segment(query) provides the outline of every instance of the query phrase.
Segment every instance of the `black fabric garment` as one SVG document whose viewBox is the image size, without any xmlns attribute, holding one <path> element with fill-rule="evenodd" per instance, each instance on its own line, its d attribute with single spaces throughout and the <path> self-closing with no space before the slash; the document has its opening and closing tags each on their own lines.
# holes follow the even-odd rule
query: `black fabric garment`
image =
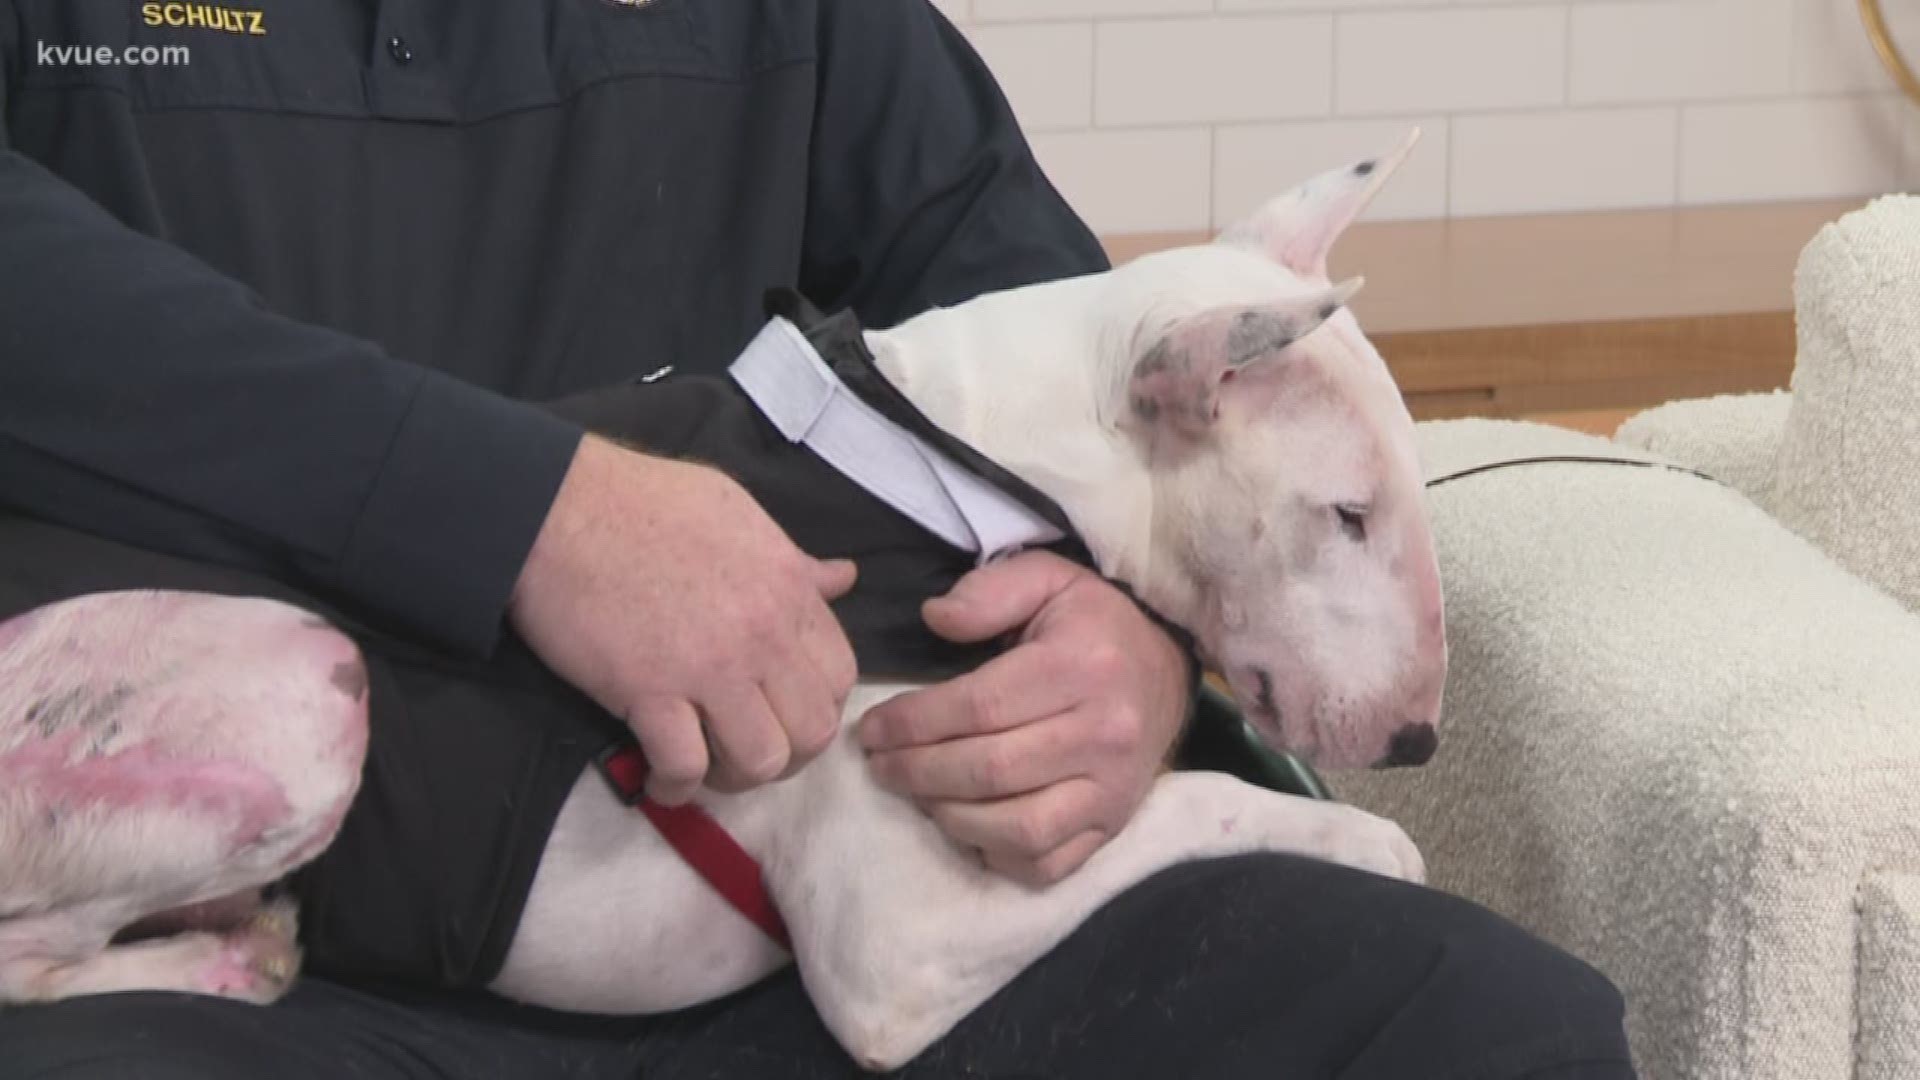
<svg viewBox="0 0 1920 1080">
<path fill-rule="evenodd" d="M 523 401 L 555 399 L 661 368 L 717 373 L 760 327 L 762 290 L 784 284 L 877 327 L 990 290 L 1105 268 L 1103 251 L 1043 177 L 985 65 L 925 0 L 376 0 L 250 0 L 185 6 L 122 0 L 0 0 L 0 246 L 0 505 L 140 546 L 292 579 L 393 628 L 475 656 L 497 643 L 503 604 L 580 433 Z M 58 65 L 54 50 L 189 47 L 188 66 Z"/>
<path fill-rule="evenodd" d="M 1253 856 L 1177 866 L 1124 893 L 900 1074 L 903 1080 L 1618 1080 L 1632 1077 L 1618 991 L 1592 969 L 1472 905 L 1436 892 L 1309 860 L 1283 856 Z M 283 1003 L 268 1009 L 167 995 L 131 995 L 81 1000 L 0 1014 L 0 1080 L 337 1080 L 748 1080 L 851 1080 L 862 1075 L 824 1029 L 791 970 L 717 1004 L 647 1020 L 559 1016 L 480 997 L 305 982 Z"/>
</svg>

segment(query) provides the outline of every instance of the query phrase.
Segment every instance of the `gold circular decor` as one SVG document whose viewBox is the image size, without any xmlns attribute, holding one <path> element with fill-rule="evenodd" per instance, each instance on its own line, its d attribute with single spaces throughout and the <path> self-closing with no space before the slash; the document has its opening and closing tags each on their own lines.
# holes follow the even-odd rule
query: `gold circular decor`
<svg viewBox="0 0 1920 1080">
<path fill-rule="evenodd" d="M 1859 0 L 1861 15 L 1870 39 L 1883 64 L 1909 99 L 1920 105 L 1920 80 L 1893 39 L 1879 0 Z"/>
</svg>

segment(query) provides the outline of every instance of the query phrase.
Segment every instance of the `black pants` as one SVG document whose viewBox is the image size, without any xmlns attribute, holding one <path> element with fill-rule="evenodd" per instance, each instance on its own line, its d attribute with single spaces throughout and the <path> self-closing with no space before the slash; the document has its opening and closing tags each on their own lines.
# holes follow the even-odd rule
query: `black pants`
<svg viewBox="0 0 1920 1080">
<path fill-rule="evenodd" d="M 1614 1080 L 1631 1077 L 1619 994 L 1594 970 L 1474 906 L 1442 894 L 1303 859 L 1265 855 L 1191 864 L 1165 872 L 1123 895 L 900 1075 L 908 1078 L 1166 1080 L 1257 1077 L 1263 1080 Z M 489 999 L 307 981 L 270 1009 L 171 995 L 116 995 L 0 1012 L 0 1076 L 7 1080 L 332 1080 L 609 1078 L 659 1080 L 797 1080 L 861 1075 L 820 1024 L 792 971 L 721 1002 L 664 1018 L 620 1020 L 559 1016 Z"/>
</svg>

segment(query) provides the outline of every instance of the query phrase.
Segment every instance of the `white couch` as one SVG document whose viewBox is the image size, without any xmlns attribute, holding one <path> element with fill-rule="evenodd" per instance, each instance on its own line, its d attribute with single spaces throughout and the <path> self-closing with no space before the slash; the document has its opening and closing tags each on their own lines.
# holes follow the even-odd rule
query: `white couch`
<svg viewBox="0 0 1920 1080">
<path fill-rule="evenodd" d="M 1611 441 L 1521 422 L 1461 421 L 1420 425 L 1430 478 L 1485 464 L 1548 456 L 1614 457 L 1649 463 L 1535 462 L 1481 471 L 1429 489 L 1447 594 L 1452 661 L 1440 755 L 1424 770 L 1331 777 L 1336 795 L 1401 821 L 1426 851 L 1437 886 L 1484 902 L 1595 963 L 1624 989 L 1638 1065 L 1651 1080 L 1879 1080 L 1920 1077 L 1920 199 L 1888 198 L 1827 228 L 1804 252 L 1796 284 L 1801 346 L 1792 391 L 1670 404 L 1631 420 Z"/>
</svg>

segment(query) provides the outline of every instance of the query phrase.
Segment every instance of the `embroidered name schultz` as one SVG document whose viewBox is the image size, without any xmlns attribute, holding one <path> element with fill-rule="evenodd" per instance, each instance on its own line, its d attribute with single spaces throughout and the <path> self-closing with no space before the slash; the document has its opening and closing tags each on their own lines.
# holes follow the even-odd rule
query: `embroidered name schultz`
<svg viewBox="0 0 1920 1080">
<path fill-rule="evenodd" d="M 145 3 L 140 6 L 142 20 L 148 27 L 201 28 L 235 34 L 265 36 L 264 11 L 221 7 L 209 4 L 171 2 L 167 3 Z"/>
</svg>

